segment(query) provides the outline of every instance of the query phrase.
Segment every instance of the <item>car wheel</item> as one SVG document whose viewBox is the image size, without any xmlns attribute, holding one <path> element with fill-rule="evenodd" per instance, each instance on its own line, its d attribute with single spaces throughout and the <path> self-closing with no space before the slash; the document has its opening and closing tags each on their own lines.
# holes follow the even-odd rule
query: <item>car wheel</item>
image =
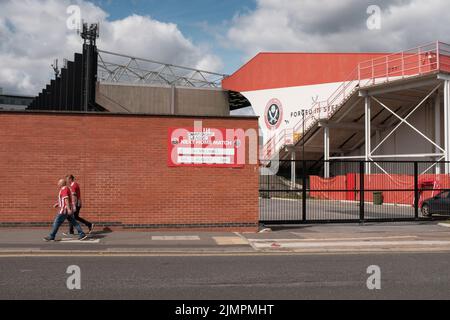
<svg viewBox="0 0 450 320">
<path fill-rule="evenodd" d="M 431 217 L 432 213 L 431 215 L 430 209 L 428 204 L 423 204 L 421 211 L 422 211 L 422 215 L 425 217 Z"/>
</svg>

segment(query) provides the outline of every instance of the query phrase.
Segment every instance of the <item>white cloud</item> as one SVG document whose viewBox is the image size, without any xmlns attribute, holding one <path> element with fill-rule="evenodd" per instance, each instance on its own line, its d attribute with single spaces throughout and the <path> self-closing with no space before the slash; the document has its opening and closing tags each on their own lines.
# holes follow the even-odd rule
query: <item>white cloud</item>
<svg viewBox="0 0 450 320">
<path fill-rule="evenodd" d="M 331 0 L 257 0 L 257 8 L 251 12 L 235 16 L 227 33 L 227 41 L 232 43 L 234 47 L 243 50 L 247 59 L 261 51 L 304 51 L 308 52 L 321 51 L 399 51 L 437 40 L 449 41 L 450 25 L 442 22 L 450 21 L 450 12 L 448 8 L 448 0 Z M 382 9 L 380 30 L 368 30 L 366 23 L 369 16 L 366 12 L 369 5 L 377 5 Z"/>
<path fill-rule="evenodd" d="M 66 20 L 70 17 L 65 11 L 70 4 L 80 5 L 82 19 L 88 22 L 100 22 L 100 30 L 101 36 L 98 43 L 99 48 L 106 50 L 142 57 L 169 63 L 205 69 L 211 71 L 220 71 L 223 66 L 221 60 L 210 52 L 208 48 L 196 44 L 182 34 L 176 24 L 159 22 L 147 16 L 133 15 L 120 20 L 108 21 L 108 14 L 100 8 L 89 2 L 82 0 L 75 1 L 65 0 L 0 0 L 0 86 L 8 92 L 31 94 L 37 94 L 49 81 L 52 76 L 50 65 L 55 58 L 72 60 L 74 52 L 81 52 L 81 40 L 74 30 L 69 30 L 66 26 Z"/>
</svg>

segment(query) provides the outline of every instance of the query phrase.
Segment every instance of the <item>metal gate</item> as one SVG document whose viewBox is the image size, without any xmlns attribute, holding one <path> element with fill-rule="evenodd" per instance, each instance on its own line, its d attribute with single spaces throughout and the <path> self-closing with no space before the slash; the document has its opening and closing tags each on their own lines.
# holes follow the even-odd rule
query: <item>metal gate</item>
<svg viewBox="0 0 450 320">
<path fill-rule="evenodd" d="M 375 161 L 280 161 L 277 175 L 260 175 L 260 222 L 267 225 L 282 224 L 388 222 L 424 220 L 446 218 L 450 217 L 450 174 L 439 174 L 444 167 L 444 162 Z M 330 168 L 330 177 L 324 177 L 324 163 Z"/>
</svg>

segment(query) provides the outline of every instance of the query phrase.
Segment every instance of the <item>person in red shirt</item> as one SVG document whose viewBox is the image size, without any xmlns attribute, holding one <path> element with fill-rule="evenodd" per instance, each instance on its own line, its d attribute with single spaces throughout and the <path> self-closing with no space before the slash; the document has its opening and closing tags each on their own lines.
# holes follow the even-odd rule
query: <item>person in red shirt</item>
<svg viewBox="0 0 450 320">
<path fill-rule="evenodd" d="M 93 230 L 94 228 L 94 224 L 84 219 L 79 216 L 82 205 L 80 186 L 79 185 L 75 180 L 75 177 L 72 175 L 67 175 L 66 178 L 67 185 L 68 185 L 71 191 L 72 203 L 73 210 L 74 212 L 74 216 L 75 220 L 76 220 L 87 226 L 89 231 L 89 235 Z M 69 229 L 69 234 L 72 235 L 74 234 L 74 227 L 71 223 Z"/>
<path fill-rule="evenodd" d="M 59 207 L 59 210 L 54 220 L 51 232 L 48 236 L 43 239 L 46 241 L 54 241 L 59 228 L 64 222 L 67 219 L 71 225 L 75 227 L 79 233 L 79 240 L 83 240 L 87 238 L 81 227 L 75 219 L 73 215 L 74 212 L 72 207 L 71 190 L 67 187 L 67 183 L 65 179 L 60 179 L 58 182 L 59 191 L 58 198 L 58 202 L 54 205 L 54 209 L 55 208 Z"/>
</svg>

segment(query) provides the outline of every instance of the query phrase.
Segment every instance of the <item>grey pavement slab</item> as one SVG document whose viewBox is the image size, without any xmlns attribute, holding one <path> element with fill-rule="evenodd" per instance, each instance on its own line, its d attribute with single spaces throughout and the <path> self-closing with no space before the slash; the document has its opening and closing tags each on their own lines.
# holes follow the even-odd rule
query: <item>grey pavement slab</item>
<svg viewBox="0 0 450 320">
<path fill-rule="evenodd" d="M 26 252 L 30 251 L 67 252 L 87 251 L 112 252 L 161 252 L 165 251 L 170 252 L 228 252 L 247 252 L 273 250 L 290 250 L 294 251 L 303 250 L 330 251 L 330 249 L 337 250 L 357 251 L 365 249 L 378 250 L 397 248 L 407 249 L 434 250 L 450 247 L 450 228 L 441 227 L 435 222 L 421 222 L 417 223 L 399 223 L 391 224 L 385 223 L 361 225 L 355 224 L 336 224 L 275 227 L 273 231 L 260 233 L 206 232 L 171 232 L 167 231 L 149 232 L 124 231 L 104 232 L 99 230 L 90 235 L 89 240 L 81 242 L 58 234 L 58 240 L 62 237 L 63 241 L 46 243 L 41 239 L 48 233 L 48 229 L 0 229 L 0 252 Z"/>
<path fill-rule="evenodd" d="M 131 250 L 130 251 L 165 249 L 176 250 L 190 250 L 222 248 L 226 247 L 230 249 L 234 249 L 251 248 L 246 240 L 239 235 L 234 233 L 218 232 L 138 232 L 125 231 L 105 232 L 100 231 L 93 232 L 86 241 L 78 241 L 76 236 L 72 238 L 58 234 L 55 242 L 44 242 L 43 237 L 47 235 L 48 230 L 40 229 L 0 229 L 0 250 L 7 250 L 11 249 L 15 250 L 26 249 L 57 251 L 64 250 L 70 251 L 85 250 L 111 251 L 112 248 L 121 251 Z"/>
<path fill-rule="evenodd" d="M 332 252 L 391 251 L 395 250 L 402 251 L 450 251 L 450 228 L 441 227 L 436 223 L 420 223 L 388 224 L 350 225 L 312 225 L 295 227 L 291 226 L 286 228 L 276 227 L 274 231 L 255 235 L 243 234 L 249 241 L 254 249 L 260 251 L 281 251 L 306 253 L 311 252 L 320 252 L 325 253 Z"/>
</svg>

